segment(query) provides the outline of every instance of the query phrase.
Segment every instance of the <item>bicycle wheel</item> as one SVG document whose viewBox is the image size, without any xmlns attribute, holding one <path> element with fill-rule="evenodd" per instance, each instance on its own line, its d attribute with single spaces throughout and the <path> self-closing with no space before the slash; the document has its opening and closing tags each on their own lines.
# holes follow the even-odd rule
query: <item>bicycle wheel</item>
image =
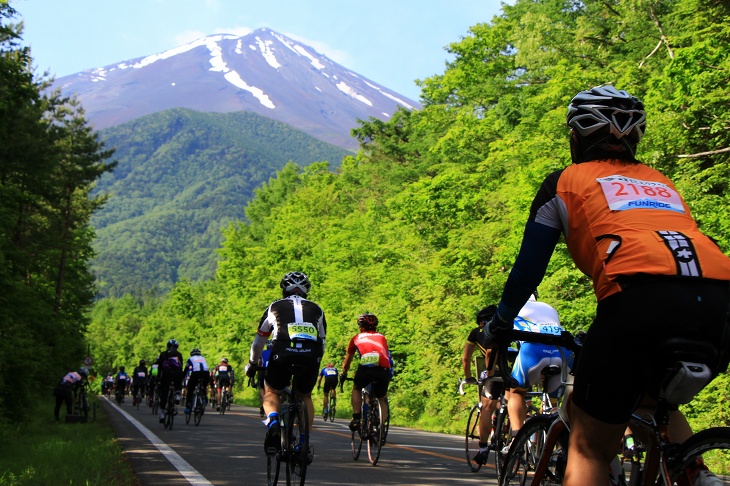
<svg viewBox="0 0 730 486">
<path fill-rule="evenodd" d="M 336 414 L 336 401 L 335 397 L 331 395 L 330 397 L 328 414 L 330 423 L 331 422 L 335 422 L 334 421 Z"/>
<path fill-rule="evenodd" d="M 362 441 L 361 429 L 356 430 L 352 432 L 351 444 L 352 456 L 354 460 L 358 460 L 361 451 L 363 439 Z"/>
<path fill-rule="evenodd" d="M 504 458 L 504 465 L 500 475 L 500 486 L 516 485 L 523 486 L 527 483 L 528 477 L 532 478 L 537 463 L 544 448 L 545 436 L 550 426 L 557 417 L 554 415 L 535 415 L 527 420 L 514 439 L 508 453 Z"/>
<path fill-rule="evenodd" d="M 288 446 L 286 453 L 289 456 L 286 464 L 286 473 L 287 485 L 293 485 L 298 484 L 302 486 L 305 484 L 306 471 L 309 463 L 309 425 L 308 410 L 304 401 L 299 400 L 296 407 L 298 413 L 289 413 L 289 422 L 290 426 L 287 427 L 287 434 L 286 442 Z"/>
<path fill-rule="evenodd" d="M 381 451 L 383 443 L 383 428 L 382 426 L 383 422 L 382 411 L 379 400 L 376 398 L 371 398 L 370 409 L 367 420 L 368 454 L 370 462 L 373 466 L 377 464 Z"/>
<path fill-rule="evenodd" d="M 160 404 L 159 400 L 159 396 L 157 390 L 155 390 L 152 405 L 152 414 L 156 416 L 159 412 L 159 404 Z"/>
<path fill-rule="evenodd" d="M 730 427 L 714 427 L 696 433 L 683 443 L 676 452 L 675 459 L 669 462 L 668 467 L 670 472 L 671 484 L 678 485 L 691 484 L 688 472 L 700 457 L 711 473 L 717 476 L 720 482 L 712 483 L 716 484 L 730 485 Z"/>
<path fill-rule="evenodd" d="M 501 473 L 504 467 L 504 461 L 506 454 L 503 454 L 503 449 L 509 444 L 510 436 L 509 416 L 506 407 L 502 406 L 498 411 L 496 416 L 493 441 L 495 460 L 495 464 L 498 482 L 501 481 Z"/>
<path fill-rule="evenodd" d="M 481 404 L 477 403 L 472 407 L 468 417 L 465 438 L 465 451 L 467 463 L 471 471 L 475 472 L 479 471 L 482 465 L 476 462 L 474 459 L 479 450 L 479 443 L 480 439 L 479 428 L 479 424 L 481 412 Z"/>
<path fill-rule="evenodd" d="M 227 411 L 229 411 L 231 410 L 231 406 L 233 402 L 233 398 L 229 391 L 227 394 L 227 400 L 226 407 Z"/>
<path fill-rule="evenodd" d="M 223 392 L 221 395 L 221 401 L 219 409 L 219 414 L 224 415 L 228 405 L 227 397 L 227 393 Z"/>
<path fill-rule="evenodd" d="M 266 455 L 267 463 L 267 482 L 268 486 L 273 486 L 277 484 L 280 470 L 282 455 L 281 444 L 280 449 L 278 453 L 274 455 Z M 282 432 L 284 429 L 282 426 Z"/>
<path fill-rule="evenodd" d="M 193 405 L 194 423 L 197 427 L 201 422 L 204 411 L 205 406 L 202 398 L 199 393 L 196 392 L 194 396 Z"/>
</svg>

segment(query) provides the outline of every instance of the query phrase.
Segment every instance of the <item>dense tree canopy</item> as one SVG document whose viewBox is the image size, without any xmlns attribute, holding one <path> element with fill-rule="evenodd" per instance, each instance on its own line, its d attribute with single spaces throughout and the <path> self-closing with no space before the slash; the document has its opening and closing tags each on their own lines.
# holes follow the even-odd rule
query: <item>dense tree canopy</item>
<svg viewBox="0 0 730 486">
<path fill-rule="evenodd" d="M 106 161 L 111 155 L 86 124 L 82 108 L 73 100 L 61 98 L 54 94 L 41 95 L 47 83 L 33 73 L 29 48 L 20 47 L 21 26 L 13 22 L 15 11 L 3 0 L 0 4 L 0 418 L 22 419 L 28 401 L 40 384 L 49 386 L 71 367 L 80 367 L 86 348 L 84 337 L 93 293 L 93 279 L 88 269 L 88 262 L 93 254 L 91 247 L 94 234 L 88 223 L 91 214 L 104 200 L 90 196 L 91 185 L 100 175 L 114 166 Z"/>
</svg>

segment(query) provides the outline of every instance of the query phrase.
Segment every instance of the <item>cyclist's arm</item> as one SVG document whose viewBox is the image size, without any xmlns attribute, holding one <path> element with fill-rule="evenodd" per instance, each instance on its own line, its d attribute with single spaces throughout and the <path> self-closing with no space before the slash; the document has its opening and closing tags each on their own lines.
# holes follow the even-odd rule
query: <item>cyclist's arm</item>
<svg viewBox="0 0 730 486">
<path fill-rule="evenodd" d="M 528 221 L 525 227 L 521 248 L 505 285 L 500 302 L 497 309 L 497 313 L 500 319 L 505 322 L 511 322 L 518 314 L 531 294 L 537 287 L 544 276 L 555 247 L 561 235 L 562 230 L 532 221 Z"/>
<path fill-rule="evenodd" d="M 347 353 L 345 356 L 342 367 L 342 375 L 346 375 L 349 370 L 349 369 L 354 357 L 354 353 Z"/>
<path fill-rule="evenodd" d="M 467 341 L 465 344 L 462 359 L 462 364 L 464 373 L 466 379 L 472 378 L 471 365 L 472 358 L 474 349 L 475 349 L 475 344 Z"/>
</svg>

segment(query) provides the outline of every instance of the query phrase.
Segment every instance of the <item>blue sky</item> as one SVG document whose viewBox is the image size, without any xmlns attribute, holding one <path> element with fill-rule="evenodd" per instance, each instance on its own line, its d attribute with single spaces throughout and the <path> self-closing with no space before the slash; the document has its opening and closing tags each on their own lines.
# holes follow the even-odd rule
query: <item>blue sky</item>
<svg viewBox="0 0 730 486">
<path fill-rule="evenodd" d="M 468 35 L 468 28 L 482 22 L 488 22 L 501 13 L 502 2 L 495 0 L 262 0 L 254 2 L 246 0 L 11 0 L 11 4 L 25 24 L 22 44 L 30 46 L 35 66 L 40 73 L 47 70 L 57 78 L 84 70 L 165 51 L 205 35 L 220 33 L 243 34 L 256 28 L 267 27 L 308 45 L 346 67 L 411 99 L 419 100 L 419 90 L 413 81 L 444 73 L 446 62 L 451 59 L 444 47 Z"/>
</svg>

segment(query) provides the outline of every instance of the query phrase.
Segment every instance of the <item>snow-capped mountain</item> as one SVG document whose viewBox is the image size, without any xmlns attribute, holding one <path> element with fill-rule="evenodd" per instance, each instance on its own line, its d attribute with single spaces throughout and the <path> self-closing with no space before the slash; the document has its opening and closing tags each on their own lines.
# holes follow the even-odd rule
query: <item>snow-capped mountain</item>
<svg viewBox="0 0 730 486">
<path fill-rule="evenodd" d="M 58 78 L 53 85 L 67 95 L 76 94 L 86 111 L 86 117 L 97 130 L 117 125 L 147 114 L 178 107 L 207 112 L 251 111 L 290 125 L 331 144 L 350 149 L 356 148 L 357 143 L 350 135 L 350 130 L 357 126 L 356 119 L 378 118 L 386 121 L 399 106 L 411 109 L 421 108 L 419 104 L 349 70 L 309 47 L 265 27 L 243 36 L 222 34 L 203 37 L 195 41 L 164 52 Z"/>
</svg>

